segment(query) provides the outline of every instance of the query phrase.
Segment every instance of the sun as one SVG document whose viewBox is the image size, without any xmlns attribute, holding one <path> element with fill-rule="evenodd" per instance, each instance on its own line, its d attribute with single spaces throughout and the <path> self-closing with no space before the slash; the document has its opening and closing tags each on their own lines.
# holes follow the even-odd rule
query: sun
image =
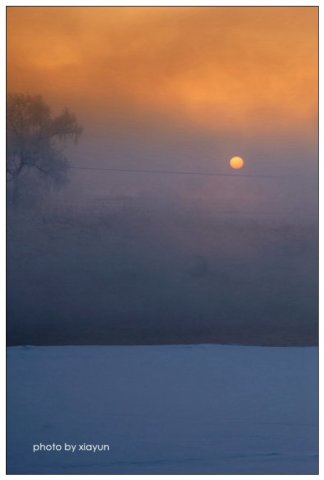
<svg viewBox="0 0 324 480">
<path fill-rule="evenodd" d="M 231 168 L 234 169 L 239 169 L 243 168 L 244 164 L 244 160 L 240 157 L 239 156 L 235 156 L 231 158 L 229 162 Z"/>
</svg>

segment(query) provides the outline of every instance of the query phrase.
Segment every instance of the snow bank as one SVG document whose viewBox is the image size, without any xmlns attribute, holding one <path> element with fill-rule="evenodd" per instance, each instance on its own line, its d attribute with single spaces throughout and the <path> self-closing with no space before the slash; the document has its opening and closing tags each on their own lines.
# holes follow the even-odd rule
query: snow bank
<svg viewBox="0 0 324 480">
<path fill-rule="evenodd" d="M 79 474 L 99 473 L 122 474 L 316 474 L 318 469 L 317 406 L 317 348 L 243 347 L 233 346 L 198 345 L 194 346 L 130 346 L 12 347 L 8 348 L 8 473 Z M 109 449 L 98 451 L 33 451 L 33 444 L 50 444 L 61 444 L 109 445 Z"/>
</svg>

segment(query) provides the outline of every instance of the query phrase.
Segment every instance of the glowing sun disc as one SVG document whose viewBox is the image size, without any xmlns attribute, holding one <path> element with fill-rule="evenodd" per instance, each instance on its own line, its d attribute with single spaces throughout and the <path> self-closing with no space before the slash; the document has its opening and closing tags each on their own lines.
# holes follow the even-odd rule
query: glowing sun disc
<svg viewBox="0 0 324 480">
<path fill-rule="evenodd" d="M 243 168 L 244 164 L 244 160 L 240 157 L 239 156 L 235 156 L 231 158 L 229 162 L 231 168 L 234 169 L 239 169 Z"/>
</svg>

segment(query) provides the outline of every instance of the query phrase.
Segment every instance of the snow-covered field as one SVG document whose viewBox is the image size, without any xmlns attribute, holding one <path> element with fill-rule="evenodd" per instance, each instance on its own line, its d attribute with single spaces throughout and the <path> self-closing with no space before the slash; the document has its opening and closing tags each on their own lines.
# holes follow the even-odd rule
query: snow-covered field
<svg viewBox="0 0 324 480">
<path fill-rule="evenodd" d="M 318 466 L 317 421 L 317 348 L 243 347 L 235 346 L 198 345 L 194 346 L 122 346 L 8 347 L 8 473 L 81 474 L 97 473 L 132 474 L 154 473 L 159 474 L 316 474 Z M 99 452 L 33 452 L 33 445 L 48 444 L 109 444 L 110 450 Z"/>
</svg>

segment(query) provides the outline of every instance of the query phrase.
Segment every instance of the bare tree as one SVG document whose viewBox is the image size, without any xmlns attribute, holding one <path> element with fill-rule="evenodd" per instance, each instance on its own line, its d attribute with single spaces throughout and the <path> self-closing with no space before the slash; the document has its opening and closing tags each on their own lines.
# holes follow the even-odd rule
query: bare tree
<svg viewBox="0 0 324 480">
<path fill-rule="evenodd" d="M 64 154 L 64 148 L 68 141 L 76 142 L 82 132 L 82 128 L 73 114 L 67 109 L 57 116 L 52 116 L 50 108 L 43 100 L 41 96 L 33 96 L 22 94 L 9 94 L 7 98 L 7 152 L 6 165 L 7 181 L 11 183 L 12 195 L 12 201 L 15 205 L 18 200 L 20 180 L 24 171 L 31 170 L 38 173 L 43 179 L 47 179 L 56 184 L 64 182 L 67 178 L 68 161 Z"/>
</svg>

